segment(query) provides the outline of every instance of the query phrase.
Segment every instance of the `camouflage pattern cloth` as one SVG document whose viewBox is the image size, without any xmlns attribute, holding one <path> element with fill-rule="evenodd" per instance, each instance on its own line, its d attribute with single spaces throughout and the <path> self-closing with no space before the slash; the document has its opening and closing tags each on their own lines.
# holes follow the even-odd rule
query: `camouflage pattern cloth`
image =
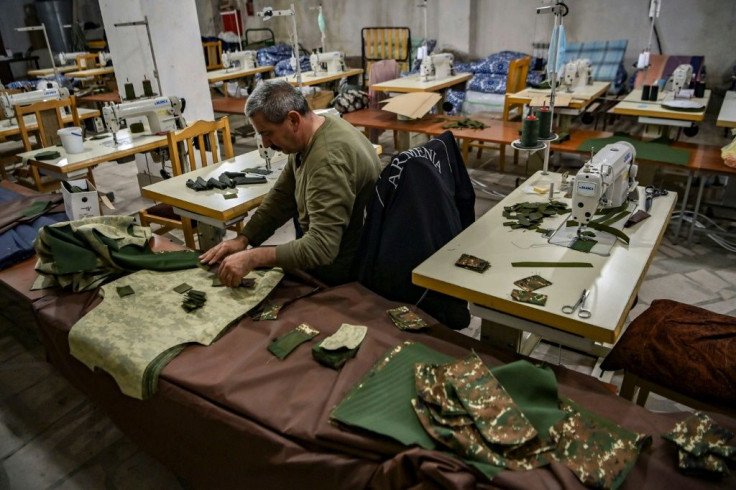
<svg viewBox="0 0 736 490">
<path fill-rule="evenodd" d="M 491 264 L 487 261 L 483 259 L 467 254 L 463 253 L 460 258 L 456 261 L 455 265 L 459 267 L 465 268 L 477 272 L 482 273 L 491 267 Z"/>
<path fill-rule="evenodd" d="M 535 293 L 531 291 L 520 289 L 515 289 L 511 291 L 511 296 L 515 301 L 527 303 L 540 306 L 545 306 L 548 297 L 544 294 L 539 293 Z"/>
<path fill-rule="evenodd" d="M 231 324 L 263 300 L 281 280 L 283 272 L 279 269 L 253 271 L 248 276 L 257 279 L 257 286 L 252 289 L 213 288 L 209 271 L 198 268 L 172 272 L 140 271 L 121 278 L 102 287 L 103 302 L 78 321 L 69 332 L 70 353 L 91 369 L 99 368 L 112 375 L 123 393 L 134 398 L 143 399 L 155 394 L 159 374 L 165 365 L 189 343 L 210 344 Z M 203 307 L 188 313 L 181 308 L 182 295 L 173 289 L 184 282 L 206 293 L 209 300 Z M 135 294 L 121 298 L 116 294 L 116 287 L 134 286 Z"/>
<path fill-rule="evenodd" d="M 387 312 L 395 326 L 401 330 L 408 331 L 417 331 L 422 330 L 428 327 L 427 323 L 416 313 L 412 311 L 406 306 L 399 307 L 387 310 Z"/>
<path fill-rule="evenodd" d="M 523 290 L 532 291 L 548 286 L 553 284 L 546 279 L 538 275 L 533 275 L 514 282 L 514 284 Z"/>
<path fill-rule="evenodd" d="M 692 473 L 711 473 L 725 475 L 729 473 L 726 463 L 724 459 L 736 460 L 736 444 L 728 445 L 734 437 L 734 433 L 720 426 L 709 416 L 701 412 L 697 412 L 686 419 L 676 424 L 672 431 L 661 437 L 675 444 L 679 449 L 678 465 L 681 470 Z"/>
</svg>

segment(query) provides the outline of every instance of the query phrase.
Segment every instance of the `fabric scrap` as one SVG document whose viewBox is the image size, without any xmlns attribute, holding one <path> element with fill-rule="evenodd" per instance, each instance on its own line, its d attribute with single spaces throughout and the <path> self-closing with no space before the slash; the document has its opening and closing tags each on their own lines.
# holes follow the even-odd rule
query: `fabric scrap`
<svg viewBox="0 0 736 490">
<path fill-rule="evenodd" d="M 535 293 L 531 291 L 518 289 L 514 289 L 511 293 L 511 297 L 516 301 L 541 306 L 545 306 L 548 296 L 540 293 Z"/>
<path fill-rule="evenodd" d="M 553 283 L 538 275 L 534 275 L 515 281 L 514 284 L 523 290 L 532 291 L 551 285 Z"/>
<path fill-rule="evenodd" d="M 317 336 L 320 332 L 307 324 L 303 323 L 285 334 L 277 338 L 268 346 L 268 350 L 279 359 L 283 360 L 301 344 L 308 341 Z"/>
<path fill-rule="evenodd" d="M 387 310 L 388 313 L 392 321 L 400 330 L 411 331 L 417 331 L 422 330 L 428 327 L 427 323 L 416 313 L 405 306 L 399 307 Z"/>
<path fill-rule="evenodd" d="M 462 254 L 460 258 L 456 261 L 455 265 L 459 267 L 468 269 L 477 272 L 482 273 L 489 269 L 491 265 L 488 261 L 468 254 Z"/>
</svg>

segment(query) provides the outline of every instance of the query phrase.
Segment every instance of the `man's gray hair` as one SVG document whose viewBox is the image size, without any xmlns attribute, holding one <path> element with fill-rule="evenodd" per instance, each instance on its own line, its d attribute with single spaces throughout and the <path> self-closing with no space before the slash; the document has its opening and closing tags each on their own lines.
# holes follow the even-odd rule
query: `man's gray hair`
<svg viewBox="0 0 736 490">
<path fill-rule="evenodd" d="M 245 115 L 249 118 L 261 111 L 267 121 L 278 124 L 284 121 L 290 111 L 295 111 L 303 116 L 310 112 L 309 106 L 304 96 L 299 89 L 293 86 L 285 80 L 275 80 L 271 81 L 266 81 L 257 86 L 253 93 L 248 97 L 245 109 Z"/>
</svg>

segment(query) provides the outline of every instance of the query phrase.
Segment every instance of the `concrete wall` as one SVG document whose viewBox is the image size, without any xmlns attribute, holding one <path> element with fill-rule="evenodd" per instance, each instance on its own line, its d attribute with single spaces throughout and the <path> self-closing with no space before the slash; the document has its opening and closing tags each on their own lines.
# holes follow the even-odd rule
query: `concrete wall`
<svg viewBox="0 0 736 490">
<path fill-rule="evenodd" d="M 465 51 L 475 59 L 502 50 L 510 49 L 531 53 L 533 41 L 549 41 L 553 19 L 551 15 L 535 15 L 536 7 L 550 4 L 552 0 L 428 0 L 428 33 L 430 38 L 437 38 L 439 47 Z M 658 26 L 664 54 L 705 55 L 708 72 L 707 84 L 718 89 L 728 85 L 736 59 L 736 0 L 663 0 Z M 571 12 L 564 20 L 569 41 L 629 39 L 626 62 L 629 73 L 638 53 L 647 45 L 649 34 L 649 0 L 566 0 Z M 327 50 L 344 50 L 348 56 L 360 56 L 360 28 L 367 26 L 408 26 L 417 39 L 423 35 L 423 17 L 418 0 L 322 0 L 327 27 Z M 297 12 L 299 39 L 306 49 L 320 46 L 320 35 L 316 20 L 316 12 L 308 8 L 318 4 L 318 0 L 254 0 L 256 12 L 269 5 L 276 9 L 288 9 L 293 2 Z M 286 18 L 275 18 L 264 24 L 259 17 L 246 17 L 246 28 L 269 26 L 276 32 L 278 40 L 288 41 L 288 29 L 292 26 Z M 209 19 L 200 17 L 200 25 L 213 24 L 211 13 Z M 217 4 L 216 0 L 197 0 L 198 5 Z"/>
</svg>

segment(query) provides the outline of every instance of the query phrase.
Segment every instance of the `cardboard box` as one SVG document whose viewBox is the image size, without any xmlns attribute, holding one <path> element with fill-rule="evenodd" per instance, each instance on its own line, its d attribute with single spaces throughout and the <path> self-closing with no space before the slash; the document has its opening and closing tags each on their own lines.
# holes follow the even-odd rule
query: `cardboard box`
<svg viewBox="0 0 736 490">
<path fill-rule="evenodd" d="M 429 92 L 413 92 L 397 96 L 382 102 L 386 105 L 382 109 L 412 119 L 417 119 L 422 117 L 430 111 L 442 98 L 440 94 Z"/>
<path fill-rule="evenodd" d="M 86 179 L 79 180 L 61 181 L 61 187 L 66 214 L 70 220 L 77 220 L 82 218 L 100 215 L 100 209 L 98 195 L 96 188 Z M 72 192 L 73 186 L 82 189 L 82 192 Z"/>
</svg>

